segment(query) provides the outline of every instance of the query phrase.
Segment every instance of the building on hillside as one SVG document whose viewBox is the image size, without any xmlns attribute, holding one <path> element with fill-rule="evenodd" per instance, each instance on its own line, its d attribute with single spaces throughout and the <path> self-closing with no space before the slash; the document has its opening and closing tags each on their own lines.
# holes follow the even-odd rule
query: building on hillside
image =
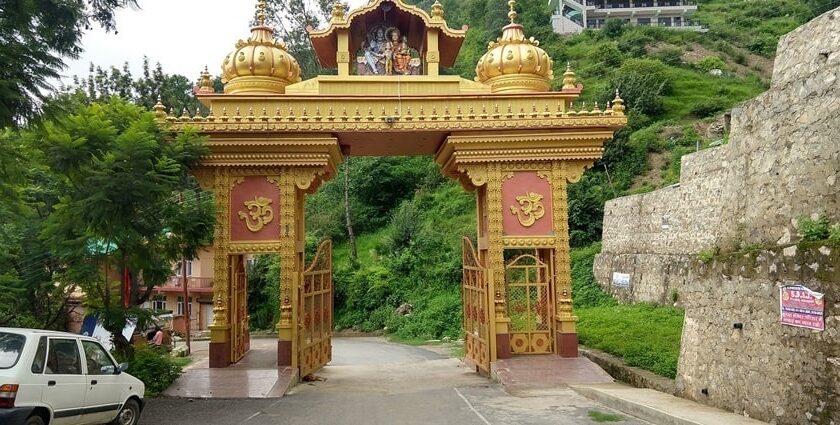
<svg viewBox="0 0 840 425">
<path fill-rule="evenodd" d="M 190 317 L 189 323 L 193 332 L 206 331 L 212 322 L 213 312 L 212 298 L 213 290 L 213 249 L 209 248 L 200 252 L 198 258 L 187 262 L 186 267 L 186 279 L 189 293 Z M 183 270 L 181 262 L 173 264 L 173 275 L 161 286 L 156 287 L 152 297 L 145 307 L 161 311 L 172 311 L 172 329 L 176 332 L 184 334 L 185 330 L 184 322 L 185 310 L 183 281 L 184 282 Z"/>
<path fill-rule="evenodd" d="M 630 25 L 651 26 L 696 31 L 705 31 L 705 29 L 690 19 L 697 9 L 696 0 L 548 0 L 555 10 L 552 19 L 552 25 L 555 32 L 562 34 L 570 34 L 579 33 L 586 29 L 600 29 L 608 19 L 621 19 Z"/>
</svg>

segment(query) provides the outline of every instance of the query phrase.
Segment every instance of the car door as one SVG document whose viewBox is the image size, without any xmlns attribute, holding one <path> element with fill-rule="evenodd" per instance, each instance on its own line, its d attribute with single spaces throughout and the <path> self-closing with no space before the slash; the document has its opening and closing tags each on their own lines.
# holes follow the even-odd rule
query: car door
<svg viewBox="0 0 840 425">
<path fill-rule="evenodd" d="M 86 390 L 84 411 L 81 422 L 85 424 L 99 424 L 109 422 L 115 418 L 122 404 L 125 391 L 120 382 L 117 366 L 107 352 L 98 342 L 87 340 L 81 340 L 86 368 Z"/>
<path fill-rule="evenodd" d="M 39 375 L 37 379 L 43 380 L 42 401 L 53 410 L 54 420 L 50 425 L 75 425 L 79 423 L 83 411 L 86 388 L 85 376 L 83 375 L 82 360 L 78 338 L 49 338 L 46 366 L 43 375 Z"/>
</svg>

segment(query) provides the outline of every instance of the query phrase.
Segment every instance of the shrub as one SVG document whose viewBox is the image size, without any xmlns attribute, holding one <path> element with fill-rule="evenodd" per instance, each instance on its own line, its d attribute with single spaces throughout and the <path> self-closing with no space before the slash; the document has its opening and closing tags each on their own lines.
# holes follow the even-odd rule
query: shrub
<svg viewBox="0 0 840 425">
<path fill-rule="evenodd" d="M 835 247 L 840 248 L 840 224 L 838 224 L 833 226 L 830 230 L 828 240 L 829 244 Z"/>
<path fill-rule="evenodd" d="M 748 64 L 748 60 L 747 56 L 743 53 L 739 51 L 738 51 L 733 55 L 731 56 L 734 62 L 740 65 L 746 66 Z"/>
<path fill-rule="evenodd" d="M 617 44 L 611 42 L 602 44 L 597 48 L 593 55 L 593 59 L 603 65 L 612 68 L 617 68 L 621 66 L 623 60 L 623 56 L 616 45 Z"/>
<path fill-rule="evenodd" d="M 704 118 L 713 116 L 719 112 L 723 111 L 726 108 L 722 100 L 722 99 L 717 98 L 698 102 L 692 107 L 690 111 L 693 116 L 700 118 Z"/>
<path fill-rule="evenodd" d="M 653 54 L 653 57 L 668 65 L 673 66 L 677 66 L 682 64 L 682 57 L 683 51 L 681 48 L 674 46 L 670 46 L 662 49 Z"/>
<path fill-rule="evenodd" d="M 598 283 L 595 279 L 593 272 L 593 267 L 594 257 L 601 251 L 601 243 L 595 243 L 588 247 L 574 250 L 571 253 L 571 266 L 572 286 L 573 307 L 578 308 L 604 306 L 615 305 L 616 301 L 609 295 L 603 291 Z"/>
<path fill-rule="evenodd" d="M 625 29 L 625 22 L 621 19 L 608 19 L 605 23 L 602 29 L 602 33 L 608 37 L 614 39 L 620 37 L 624 33 Z"/>
<path fill-rule="evenodd" d="M 182 373 L 182 368 L 174 360 L 169 353 L 159 348 L 144 345 L 135 348 L 134 358 L 129 364 L 127 372 L 144 382 L 146 391 L 146 396 L 155 397 L 167 389 Z"/>
<path fill-rule="evenodd" d="M 705 72 L 709 72 L 713 69 L 727 70 L 727 66 L 726 62 L 718 56 L 708 56 L 697 62 L 696 66 L 701 70 Z"/>
<path fill-rule="evenodd" d="M 598 97 L 605 102 L 613 99 L 615 90 L 619 90 L 628 107 L 633 110 L 649 116 L 658 116 L 664 112 L 663 97 L 672 91 L 672 83 L 667 71 L 667 67 L 661 61 L 650 59 L 629 59 L 619 69 L 616 77 L 611 80 L 606 92 L 604 92 Z"/>
<path fill-rule="evenodd" d="M 637 29 L 634 30 L 626 32 L 618 42 L 618 46 L 619 50 L 632 57 L 641 57 L 646 55 L 646 46 L 655 40 Z"/>
<path fill-rule="evenodd" d="M 808 242 L 822 241 L 828 239 L 832 230 L 828 218 L 822 214 L 816 219 L 812 219 L 808 217 L 800 217 L 798 221 L 800 234 L 803 241 Z"/>
<path fill-rule="evenodd" d="M 710 249 L 702 250 L 697 254 L 698 260 L 705 264 L 709 263 L 717 257 L 720 253 L 720 248 L 716 246 Z"/>
</svg>

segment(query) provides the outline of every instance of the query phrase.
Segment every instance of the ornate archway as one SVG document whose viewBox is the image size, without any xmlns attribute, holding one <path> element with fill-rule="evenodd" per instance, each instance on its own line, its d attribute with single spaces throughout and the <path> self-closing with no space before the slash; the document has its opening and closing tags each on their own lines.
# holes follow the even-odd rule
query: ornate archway
<svg viewBox="0 0 840 425">
<path fill-rule="evenodd" d="M 328 360 L 329 334 L 321 331 L 315 352 L 311 338 L 302 343 L 302 330 L 314 325 L 312 314 L 331 319 L 323 298 L 313 308 L 301 300 L 316 289 L 307 283 L 314 276 L 330 275 L 327 270 L 304 268 L 304 197 L 334 175 L 343 155 L 433 155 L 445 174 L 476 195 L 478 241 L 464 241 L 464 309 L 467 358 L 486 371 L 494 360 L 520 353 L 553 353 L 565 356 L 577 356 L 576 320 L 571 303 L 567 198 L 567 185 L 578 180 L 586 168 L 602 156 L 604 142 L 626 123 L 623 101 L 618 97 L 604 109 L 576 110 L 572 105 L 583 90 L 567 67 L 560 91 L 549 90 L 554 77 L 551 59 L 516 21 L 515 1 L 509 1 L 511 22 L 478 63 L 475 81 L 439 74 L 440 67 L 452 67 L 468 29 L 450 29 L 439 2 L 428 12 L 396 0 L 375 0 L 349 14 L 337 3 L 328 28 L 309 32 L 322 66 L 337 68 L 337 73 L 300 81 L 298 64 L 265 24 L 264 3 L 259 3 L 258 22 L 247 41 L 241 41 L 224 62 L 225 93 L 214 93 L 208 72 L 203 75 L 198 97 L 210 109 L 208 115 L 166 114 L 164 104 L 155 106 L 159 122 L 176 132 L 192 128 L 208 137 L 210 152 L 196 173 L 202 185 L 214 191 L 217 207 L 215 238 L 214 320 L 211 329 L 211 367 L 224 367 L 238 360 L 243 348 L 247 317 L 237 312 L 237 268 L 243 254 L 280 253 L 281 269 L 278 363 L 310 372 Z M 518 251 L 534 264 L 505 260 L 509 252 Z M 321 295 L 328 283 L 319 277 Z M 392 34 L 392 44 L 385 46 L 387 34 Z M 514 287 L 523 297 L 507 293 Z"/>
</svg>

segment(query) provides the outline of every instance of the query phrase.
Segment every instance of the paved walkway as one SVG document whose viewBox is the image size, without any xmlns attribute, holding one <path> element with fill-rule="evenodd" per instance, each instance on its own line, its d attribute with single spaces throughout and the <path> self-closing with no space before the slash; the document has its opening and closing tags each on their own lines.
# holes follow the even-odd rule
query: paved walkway
<svg viewBox="0 0 840 425">
<path fill-rule="evenodd" d="M 251 349 L 242 361 L 228 368 L 222 369 L 210 369 L 209 364 L 209 343 L 205 341 L 197 341 L 192 344 L 193 354 L 193 363 L 186 368 L 185 373 L 163 394 L 168 397 L 195 398 L 281 398 L 292 383 L 292 372 L 290 368 L 276 368 L 276 340 L 271 338 L 251 340 Z"/>
<path fill-rule="evenodd" d="M 521 391 L 556 388 L 563 388 L 569 385 L 578 384 L 596 384 L 611 383 L 615 380 L 596 364 L 585 357 L 571 358 L 564 358 L 552 355 L 529 355 L 527 356 L 517 356 L 510 359 L 498 360 L 493 366 L 492 374 L 495 380 L 501 383 L 509 393 L 514 393 Z"/>
</svg>

